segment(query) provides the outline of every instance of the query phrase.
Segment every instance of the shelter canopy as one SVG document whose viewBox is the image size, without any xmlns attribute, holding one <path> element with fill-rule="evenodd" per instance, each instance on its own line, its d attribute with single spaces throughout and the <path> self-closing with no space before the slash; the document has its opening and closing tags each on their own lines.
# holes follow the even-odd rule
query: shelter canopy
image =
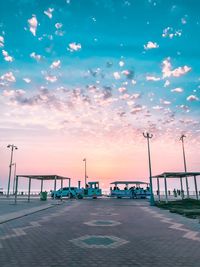
<svg viewBox="0 0 200 267">
<path fill-rule="evenodd" d="M 19 177 L 29 178 L 33 179 L 42 180 L 53 180 L 57 179 L 58 180 L 62 180 L 66 179 L 70 180 L 72 178 L 66 177 L 65 177 L 57 175 L 31 175 L 27 174 L 29 175 L 16 175 Z"/>
<path fill-rule="evenodd" d="M 139 181 L 116 181 L 109 184 L 137 184 L 135 185 L 140 184 L 144 184 L 148 185 L 150 183 Z"/>
<path fill-rule="evenodd" d="M 151 177 L 154 178 L 180 178 L 194 176 L 199 176 L 200 174 L 200 172 L 164 172 L 164 173 L 154 176 Z"/>
</svg>

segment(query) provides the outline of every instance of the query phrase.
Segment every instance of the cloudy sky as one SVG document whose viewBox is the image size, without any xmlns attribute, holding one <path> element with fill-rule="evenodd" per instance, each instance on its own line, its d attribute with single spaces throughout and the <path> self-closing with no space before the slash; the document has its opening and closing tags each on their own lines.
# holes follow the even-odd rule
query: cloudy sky
<svg viewBox="0 0 200 267">
<path fill-rule="evenodd" d="M 1 164 L 0 169 L 0 187 L 6 187 L 7 183 L 10 150 L 5 147 L 9 144 L 15 144 L 19 147 L 14 156 L 18 173 L 53 173 L 74 177 L 74 183 L 85 175 L 83 158 L 87 158 L 89 180 L 99 179 L 103 187 L 108 187 L 110 181 L 117 179 L 137 179 L 148 180 L 148 169 L 146 141 L 141 134 L 146 130 L 154 134 L 151 141 L 153 174 L 165 171 L 182 171 L 183 167 L 181 144 L 179 140 L 182 133 L 187 136 L 185 141 L 188 170 L 199 170 L 200 160 L 200 110 L 200 52 L 199 48 L 200 32 L 200 4 L 198 0 L 60 0 L 37 1 L 33 0 L 9 0 L 0 2 L 0 126 L 1 130 L 0 141 Z"/>
</svg>

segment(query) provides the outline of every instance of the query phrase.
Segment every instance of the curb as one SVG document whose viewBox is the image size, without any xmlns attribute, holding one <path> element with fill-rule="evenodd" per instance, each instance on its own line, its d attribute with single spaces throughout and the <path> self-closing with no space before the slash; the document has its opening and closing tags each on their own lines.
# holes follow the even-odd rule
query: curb
<svg viewBox="0 0 200 267">
<path fill-rule="evenodd" d="M 5 215 L 1 215 L 0 218 L 0 224 L 2 224 L 13 220 L 27 216 L 38 212 L 41 211 L 51 208 L 56 207 L 58 205 L 64 204 L 63 203 L 63 202 L 61 203 L 49 204 L 44 207 L 36 207 L 36 208 L 21 210 L 23 211 L 9 213 Z"/>
</svg>

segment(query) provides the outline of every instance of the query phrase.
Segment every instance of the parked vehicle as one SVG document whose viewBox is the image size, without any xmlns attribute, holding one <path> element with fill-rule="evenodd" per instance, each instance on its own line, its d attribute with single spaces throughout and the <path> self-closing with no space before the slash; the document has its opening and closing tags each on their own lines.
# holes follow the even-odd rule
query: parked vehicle
<svg viewBox="0 0 200 267">
<path fill-rule="evenodd" d="M 53 198 L 56 197 L 54 198 L 69 197 L 75 197 L 78 193 L 79 190 L 81 190 L 76 187 L 63 187 L 56 191 L 52 191 L 51 193 L 51 197 Z"/>
<path fill-rule="evenodd" d="M 99 187 L 99 182 L 88 182 L 88 185 L 87 183 L 86 188 L 70 187 L 63 187 L 56 191 L 52 191 L 51 193 L 51 197 L 54 198 L 60 198 L 65 197 L 76 198 L 81 199 L 87 197 L 91 197 L 95 199 L 96 198 L 102 195 L 102 191 Z"/>
<path fill-rule="evenodd" d="M 110 191 L 110 195 L 111 197 L 124 198 L 148 198 L 150 195 L 150 188 L 148 187 L 148 183 L 140 181 L 117 181 L 110 184 L 114 184 L 114 185 L 113 189 L 111 186 Z M 118 185 L 125 186 L 123 189 L 119 188 Z M 141 187 L 141 185 L 146 186 L 146 188 Z M 131 188 L 130 186 L 131 184 Z"/>
</svg>

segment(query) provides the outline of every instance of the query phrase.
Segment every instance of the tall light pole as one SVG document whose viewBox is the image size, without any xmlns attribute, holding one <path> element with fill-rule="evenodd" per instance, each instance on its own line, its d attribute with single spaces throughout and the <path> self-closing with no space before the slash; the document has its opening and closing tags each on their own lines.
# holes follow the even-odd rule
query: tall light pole
<svg viewBox="0 0 200 267">
<path fill-rule="evenodd" d="M 13 186 L 13 196 L 15 193 L 15 189 L 16 175 L 16 163 L 11 164 L 14 166 L 14 173 Z"/>
<path fill-rule="evenodd" d="M 186 160 L 185 153 L 184 142 L 184 138 L 186 138 L 186 137 L 183 133 L 180 138 L 180 139 L 182 143 L 183 157 L 184 164 L 184 168 L 185 174 L 187 171 Z M 189 198 L 189 194 L 188 179 L 186 175 L 185 179 L 186 177 L 186 186 L 187 194 L 187 198 Z"/>
<path fill-rule="evenodd" d="M 10 145 L 10 143 L 7 147 L 7 148 L 11 148 L 11 157 L 9 167 L 9 171 L 8 186 L 7 193 L 7 197 L 9 197 L 10 186 L 11 174 L 12 168 L 13 162 L 12 164 L 13 156 L 13 152 L 15 148 L 15 150 L 18 149 L 17 146 L 13 145 L 15 144 Z"/>
<path fill-rule="evenodd" d="M 150 149 L 149 138 L 150 140 L 153 136 L 153 135 L 147 132 L 148 133 L 143 133 L 143 135 L 147 140 L 148 152 L 149 168 L 149 172 L 150 188 L 150 205 L 153 206 L 155 205 L 154 197 L 153 193 L 152 180 L 151 162 Z"/>
<path fill-rule="evenodd" d="M 86 189 L 87 179 L 87 162 L 85 157 L 83 160 L 85 163 L 85 187 Z"/>
</svg>

